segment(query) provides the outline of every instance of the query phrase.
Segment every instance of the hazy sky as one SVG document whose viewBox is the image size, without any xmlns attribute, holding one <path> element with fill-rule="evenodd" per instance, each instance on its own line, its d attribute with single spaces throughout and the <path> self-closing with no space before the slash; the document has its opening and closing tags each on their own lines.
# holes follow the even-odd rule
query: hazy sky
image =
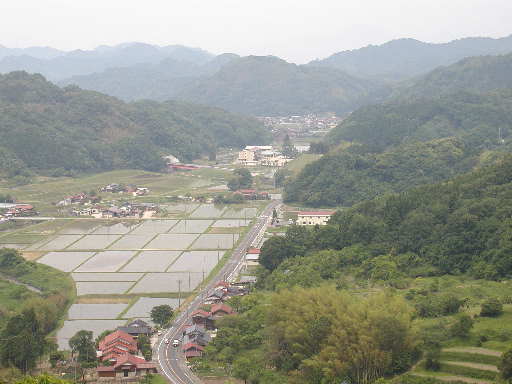
<svg viewBox="0 0 512 384">
<path fill-rule="evenodd" d="M 512 34 L 512 0 L 279 0 L 30 0 L 0 0 L 0 45 L 19 47 L 42 45 L 68 50 L 75 49 L 90 49 L 102 44 L 110 45 L 130 41 L 138 41 L 162 45 L 179 44 L 203 48 L 214 53 L 232 52 L 240 54 L 274 55 L 299 63 L 327 56 L 338 51 L 357 48 L 370 44 L 379 44 L 395 38 L 410 37 L 429 42 L 444 42 L 466 36 L 481 36 L 500 37 Z"/>
</svg>

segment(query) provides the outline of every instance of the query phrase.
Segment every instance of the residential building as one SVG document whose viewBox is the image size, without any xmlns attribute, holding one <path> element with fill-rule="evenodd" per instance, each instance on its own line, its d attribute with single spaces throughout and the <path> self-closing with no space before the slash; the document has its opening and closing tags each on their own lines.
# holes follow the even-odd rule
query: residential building
<svg viewBox="0 0 512 384">
<path fill-rule="evenodd" d="M 148 362 L 143 358 L 126 353 L 119 357 L 115 364 L 111 366 L 99 366 L 96 370 L 99 378 L 119 378 L 142 377 L 151 374 L 157 373 L 156 363 Z"/>
<path fill-rule="evenodd" d="M 234 311 L 232 307 L 228 305 L 223 303 L 218 303 L 220 304 L 216 304 L 212 305 L 211 310 L 211 316 L 215 319 L 228 315 L 230 315 L 234 313 Z"/>
<path fill-rule="evenodd" d="M 256 267 L 259 265 L 260 249 L 258 248 L 248 248 L 246 252 L 244 262 L 245 260 L 245 267 L 246 269 L 250 267 Z"/>
<path fill-rule="evenodd" d="M 150 326 L 145 322 L 142 320 L 138 319 L 128 324 L 127 326 L 119 327 L 117 329 L 130 335 L 135 338 L 136 338 L 141 335 L 151 336 L 152 330 Z"/>
<path fill-rule="evenodd" d="M 191 316 L 193 324 L 205 327 L 207 329 L 215 329 L 213 319 L 211 313 L 201 309 L 198 310 L 194 311 Z"/>
<path fill-rule="evenodd" d="M 137 351 L 137 342 L 132 336 L 127 333 L 120 330 L 117 330 L 112 333 L 106 336 L 99 343 L 100 360 L 105 361 L 107 360 L 112 361 L 117 361 L 119 357 L 127 353 L 135 354 Z"/>
<path fill-rule="evenodd" d="M 298 212 L 298 216 L 296 222 L 297 225 L 326 225 L 329 220 L 336 211 L 301 211 L 303 212 Z"/>
<path fill-rule="evenodd" d="M 183 351 L 186 358 L 189 359 L 196 357 L 201 357 L 203 352 L 204 352 L 204 347 L 198 344 L 192 343 L 188 343 L 183 346 Z"/>
</svg>

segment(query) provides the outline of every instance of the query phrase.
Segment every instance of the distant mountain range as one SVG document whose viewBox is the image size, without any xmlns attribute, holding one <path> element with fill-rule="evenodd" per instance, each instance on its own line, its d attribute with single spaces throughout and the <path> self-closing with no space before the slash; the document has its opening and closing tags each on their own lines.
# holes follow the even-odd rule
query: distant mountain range
<svg viewBox="0 0 512 384">
<path fill-rule="evenodd" d="M 452 64 L 464 58 L 473 56 L 506 54 L 512 52 L 512 35 L 498 39 L 488 38 L 466 38 L 452 41 L 448 43 L 437 44 L 427 43 L 412 39 L 402 39 L 394 40 L 378 46 L 371 45 L 364 48 L 340 52 L 322 60 L 312 61 L 310 65 L 334 68 L 344 71 L 353 75 L 363 77 L 386 78 L 390 80 L 402 80 L 426 73 L 439 66 Z"/>
<path fill-rule="evenodd" d="M 450 65 L 469 56 L 506 54 L 512 52 L 512 35 L 501 39 L 481 38 L 467 38 L 443 44 L 430 44 L 411 39 L 394 40 L 379 46 L 370 46 L 356 50 L 340 52 L 325 59 L 312 62 L 306 65 L 295 65 L 273 56 L 261 57 L 256 56 L 240 57 L 235 54 L 214 55 L 203 50 L 176 45 L 162 47 L 141 43 L 130 43 L 113 46 L 101 46 L 93 50 L 64 52 L 51 48 L 37 47 L 22 49 L 10 49 L 0 46 L 0 73 L 21 70 L 42 74 L 62 86 L 75 84 L 84 89 L 94 90 L 129 101 L 148 99 L 160 101 L 174 99 L 215 106 L 234 112 L 255 115 L 281 115 L 329 112 L 345 114 L 365 105 L 378 103 L 397 96 L 418 97 L 423 93 L 434 94 L 458 88 L 479 88 L 482 83 L 492 79 L 474 77 L 469 73 L 478 66 L 495 65 L 494 81 L 499 83 L 506 74 L 507 66 L 494 58 L 478 57 L 459 63 L 466 71 L 457 71 L 457 78 L 446 68 L 441 68 L 423 78 L 419 77 L 440 66 Z M 466 81 L 471 76 L 474 83 Z M 502 72 L 497 68 L 505 65 Z"/>
<path fill-rule="evenodd" d="M 212 54 L 200 49 L 174 45 L 162 47 L 143 43 L 127 43 L 114 46 L 102 46 L 90 51 L 79 50 L 64 52 L 50 48 L 36 47 L 24 49 L 11 49 L 0 46 L 0 73 L 22 70 L 32 73 L 39 73 L 51 80 L 61 80 L 69 77 L 90 74 L 103 71 L 109 68 L 130 67 L 136 65 L 155 65 L 166 59 L 170 59 L 197 64 L 204 63 L 213 58 Z"/>
</svg>

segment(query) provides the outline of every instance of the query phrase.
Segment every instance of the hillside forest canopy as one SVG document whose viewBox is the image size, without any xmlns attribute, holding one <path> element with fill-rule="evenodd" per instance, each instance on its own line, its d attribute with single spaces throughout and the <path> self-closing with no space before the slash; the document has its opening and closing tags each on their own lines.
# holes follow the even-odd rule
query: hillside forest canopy
<svg viewBox="0 0 512 384">
<path fill-rule="evenodd" d="M 183 161 L 188 161 L 213 152 L 222 147 L 241 147 L 250 143 L 266 143 L 271 139 L 262 124 L 255 119 L 229 113 L 219 109 L 178 102 L 163 102 L 145 101 L 126 103 L 109 96 L 71 86 L 62 89 L 45 80 L 41 75 L 30 75 L 24 72 L 15 72 L 0 76 L 0 171 L 12 177 L 30 170 L 40 172 L 47 170 L 70 170 L 80 172 L 101 171 L 119 168 L 135 168 L 157 171 L 166 166 L 161 156 L 171 154 Z"/>
</svg>

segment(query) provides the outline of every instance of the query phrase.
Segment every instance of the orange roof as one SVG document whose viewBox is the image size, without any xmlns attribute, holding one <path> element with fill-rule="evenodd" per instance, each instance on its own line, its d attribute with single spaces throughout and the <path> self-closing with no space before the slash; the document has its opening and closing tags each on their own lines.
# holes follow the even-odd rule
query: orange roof
<svg viewBox="0 0 512 384">
<path fill-rule="evenodd" d="M 117 330 L 112 333 L 104 337 L 99 343 L 99 350 L 103 351 L 108 348 L 114 343 L 119 340 L 119 339 L 123 341 L 131 347 L 137 348 L 137 344 L 135 340 L 132 336 L 125 332 Z"/>
<path fill-rule="evenodd" d="M 142 365 L 144 365 L 144 368 L 156 368 L 156 365 L 154 363 L 150 363 L 148 362 L 143 358 L 127 353 L 122 356 L 120 356 L 115 365 L 114 368 L 118 368 L 119 366 L 128 364 L 133 365 L 135 365 L 138 369 Z"/>
<path fill-rule="evenodd" d="M 234 312 L 233 308 L 226 304 L 222 303 L 218 304 L 213 304 L 211 308 L 211 312 L 214 316 L 217 312 L 222 311 L 228 314 L 230 314 L 234 313 Z"/>
<path fill-rule="evenodd" d="M 194 348 L 200 351 L 204 351 L 204 347 L 201 346 L 195 343 L 190 342 L 190 343 L 185 344 L 183 347 L 183 351 L 186 351 L 190 349 Z"/>
<path fill-rule="evenodd" d="M 196 316 L 205 317 L 209 317 L 210 315 L 210 313 L 204 310 L 200 309 L 195 311 L 194 311 L 191 316 L 192 318 Z"/>
</svg>

